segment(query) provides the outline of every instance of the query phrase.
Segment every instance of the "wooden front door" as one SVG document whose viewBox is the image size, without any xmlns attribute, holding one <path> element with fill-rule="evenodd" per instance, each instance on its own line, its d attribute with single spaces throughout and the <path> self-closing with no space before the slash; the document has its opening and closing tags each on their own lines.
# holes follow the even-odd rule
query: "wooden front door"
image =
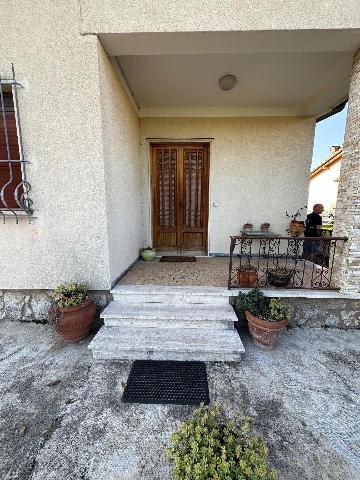
<svg viewBox="0 0 360 480">
<path fill-rule="evenodd" d="M 157 144 L 152 146 L 152 173 L 153 239 L 154 247 L 159 250 L 196 251 L 206 252 L 207 247 L 209 166 L 209 144 Z"/>
</svg>

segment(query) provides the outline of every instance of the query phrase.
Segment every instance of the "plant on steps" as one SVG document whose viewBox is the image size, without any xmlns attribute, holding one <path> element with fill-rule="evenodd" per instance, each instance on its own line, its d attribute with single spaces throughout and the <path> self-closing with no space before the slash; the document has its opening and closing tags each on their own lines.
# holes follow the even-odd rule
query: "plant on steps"
<svg viewBox="0 0 360 480">
<path fill-rule="evenodd" d="M 253 432 L 254 418 L 239 416 L 234 420 L 227 418 L 222 408 L 217 404 L 212 407 L 205 407 L 201 405 L 187 422 L 181 424 L 179 430 L 172 435 L 172 447 L 167 449 L 170 460 L 174 465 L 172 480 L 276 480 L 278 476 L 276 471 L 268 466 L 268 449 L 263 438 Z"/>
<path fill-rule="evenodd" d="M 96 306 L 92 301 L 88 293 L 86 286 L 75 282 L 70 282 L 57 287 L 53 293 L 54 303 L 50 320 L 57 332 L 61 335 L 64 340 L 71 342 L 76 342 L 84 339 L 90 334 L 94 319 L 96 310 Z"/>
<path fill-rule="evenodd" d="M 259 289 L 253 289 L 247 294 L 240 292 L 234 304 L 234 308 L 240 319 L 247 318 L 250 334 L 256 345 L 265 350 L 270 350 L 275 348 L 282 331 L 291 321 L 292 311 L 291 307 L 285 302 L 278 298 L 268 298 Z"/>
</svg>

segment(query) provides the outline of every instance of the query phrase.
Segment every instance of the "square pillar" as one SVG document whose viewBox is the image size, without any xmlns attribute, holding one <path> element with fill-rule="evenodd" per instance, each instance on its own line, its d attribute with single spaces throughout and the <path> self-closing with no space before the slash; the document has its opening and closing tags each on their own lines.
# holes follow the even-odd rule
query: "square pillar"
<svg viewBox="0 0 360 480">
<path fill-rule="evenodd" d="M 354 56 L 352 73 L 349 94 L 348 110 L 345 133 L 339 185 L 334 226 L 334 236 L 347 236 L 349 241 L 338 247 L 334 264 L 333 278 L 343 293 L 360 293 L 360 48 Z"/>
</svg>

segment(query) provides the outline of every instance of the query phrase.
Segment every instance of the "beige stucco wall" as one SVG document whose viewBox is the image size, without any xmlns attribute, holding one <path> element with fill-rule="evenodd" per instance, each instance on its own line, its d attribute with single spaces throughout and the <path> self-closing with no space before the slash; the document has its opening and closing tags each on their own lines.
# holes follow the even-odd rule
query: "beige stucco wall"
<svg viewBox="0 0 360 480">
<path fill-rule="evenodd" d="M 172 31 L 177 32 L 206 31 L 292 30 L 309 29 L 319 30 L 324 29 L 360 28 L 360 13 L 358 0 L 343 0 L 342 2 L 323 0 L 312 2 L 308 0 L 244 0 L 240 1 L 226 0 L 178 0 L 174 1 L 162 0 L 149 0 L 145 2 L 141 0 L 80 0 L 81 16 L 81 27 L 83 32 L 97 33 L 138 32 L 151 32 Z"/>
<path fill-rule="evenodd" d="M 0 73 L 4 76 L 10 76 L 11 62 L 15 65 L 17 79 L 25 87 L 19 90 L 19 106 L 22 124 L 25 156 L 30 163 L 27 168 L 36 217 L 30 226 L 24 218 L 17 226 L 12 218 L 0 225 L 0 289 L 23 288 L 51 288 L 63 281 L 73 279 L 88 282 L 90 287 L 97 289 L 108 288 L 110 279 L 108 253 L 102 141 L 97 42 L 96 36 L 81 36 L 79 32 L 77 0 L 58 2 L 50 0 L 8 0 L 1 5 L 0 24 L 1 40 Z"/>
<path fill-rule="evenodd" d="M 141 212 L 141 205 L 143 188 L 142 181 L 142 168 L 139 155 L 139 119 L 114 69 L 99 42 L 98 47 L 102 121 L 102 129 L 105 173 L 106 205 L 108 233 L 110 276 L 112 282 L 132 263 L 136 260 L 139 254 L 139 249 L 143 244 L 143 224 Z"/>
<path fill-rule="evenodd" d="M 312 211 L 312 206 L 316 203 L 323 203 L 325 210 L 325 215 L 330 211 L 334 211 L 336 204 L 338 189 L 340 174 L 341 160 L 334 163 L 310 179 L 309 196 L 308 203 L 309 211 Z"/>
<path fill-rule="evenodd" d="M 214 138 L 211 144 L 210 173 L 209 247 L 209 253 L 229 253 L 229 236 L 239 234 L 242 225 L 248 220 L 252 220 L 255 229 L 260 229 L 260 224 L 267 221 L 271 223 L 271 230 L 280 234 L 285 232 L 289 222 L 285 215 L 285 211 L 293 213 L 301 206 L 305 205 L 308 197 L 308 174 L 311 161 L 315 124 L 315 119 L 300 117 L 255 117 L 251 118 L 143 118 L 140 123 L 141 141 L 141 154 L 144 166 L 144 183 L 149 184 L 149 146 L 146 138 L 171 139 Z M 150 216 L 151 204 L 148 191 L 145 198 L 146 225 L 145 230 L 150 241 L 151 235 Z M 212 203 L 217 203 L 219 207 L 214 207 Z"/>
</svg>

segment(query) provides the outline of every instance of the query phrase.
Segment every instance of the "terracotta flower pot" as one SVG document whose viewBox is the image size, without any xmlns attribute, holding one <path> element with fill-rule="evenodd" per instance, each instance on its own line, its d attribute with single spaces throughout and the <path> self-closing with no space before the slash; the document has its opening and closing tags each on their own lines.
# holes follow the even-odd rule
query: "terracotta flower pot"
<svg viewBox="0 0 360 480">
<path fill-rule="evenodd" d="M 270 321 L 262 319 L 256 317 L 248 311 L 245 311 L 245 315 L 248 323 L 250 334 L 255 344 L 264 350 L 271 350 L 275 348 L 282 331 L 287 325 L 287 321 Z"/>
<path fill-rule="evenodd" d="M 291 220 L 289 230 L 290 235 L 295 237 L 300 236 L 303 234 L 305 226 L 304 221 Z"/>
<path fill-rule="evenodd" d="M 90 297 L 87 297 L 86 301 L 81 305 L 70 307 L 56 307 L 56 329 L 63 339 L 69 342 L 78 342 L 86 338 L 90 334 L 94 319 L 96 310 L 96 306 L 92 301 Z"/>
<path fill-rule="evenodd" d="M 252 287 L 256 285 L 257 281 L 257 271 L 255 270 L 238 270 L 237 273 L 238 283 L 240 287 Z"/>
</svg>

